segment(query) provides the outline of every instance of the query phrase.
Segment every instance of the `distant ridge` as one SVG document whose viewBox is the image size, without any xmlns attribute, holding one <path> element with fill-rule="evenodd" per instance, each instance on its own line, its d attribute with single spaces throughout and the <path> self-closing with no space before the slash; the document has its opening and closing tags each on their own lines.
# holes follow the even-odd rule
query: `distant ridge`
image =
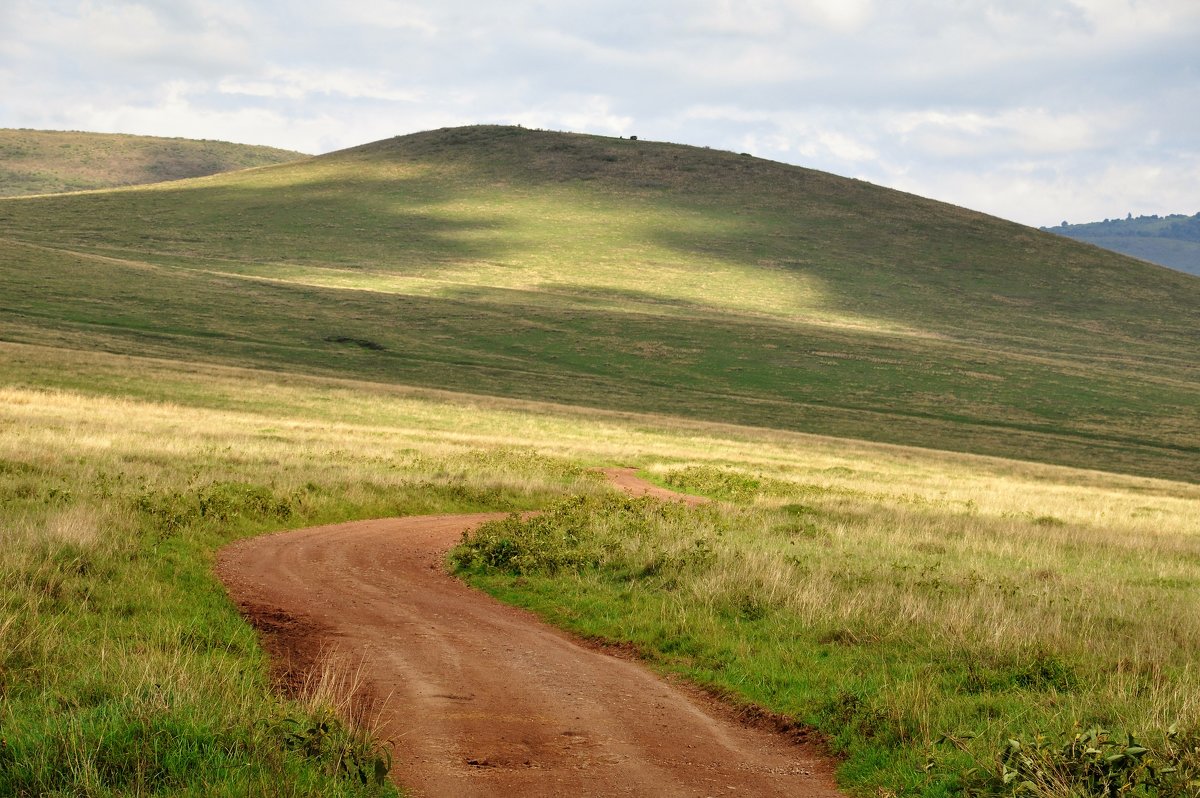
<svg viewBox="0 0 1200 798">
<path fill-rule="evenodd" d="M 1200 212 L 1191 217 L 1181 214 L 1140 216 L 1123 219 L 1106 219 L 1100 222 L 1060 225 L 1041 229 L 1164 266 L 1200 276 Z"/>
<path fill-rule="evenodd" d="M 18 129 L 0 129 L 0 197 L 99 189 L 160 182 L 208 175 L 240 169 L 281 163 L 308 157 L 301 153 L 271 147 L 215 141 L 116 134 Z"/>
</svg>

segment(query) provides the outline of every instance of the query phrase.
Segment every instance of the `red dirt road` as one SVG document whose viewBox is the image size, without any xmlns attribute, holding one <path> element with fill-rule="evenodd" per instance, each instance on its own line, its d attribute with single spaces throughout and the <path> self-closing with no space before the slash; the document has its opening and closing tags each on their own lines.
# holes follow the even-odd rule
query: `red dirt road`
<svg viewBox="0 0 1200 798">
<path fill-rule="evenodd" d="M 638 663 L 585 646 L 523 611 L 503 605 L 445 573 L 444 556 L 464 530 L 499 515 L 457 515 L 376 520 L 312 528 L 240 541 L 220 552 L 218 572 L 232 596 L 262 632 L 271 654 L 305 668 L 322 648 L 331 646 L 361 665 L 366 688 L 377 699 L 386 699 L 384 734 L 394 741 L 393 778 L 417 796 L 802 796 L 837 796 L 830 763 L 813 748 L 781 734 L 740 723 L 731 709 L 653 674 Z M 653 489 L 624 471 L 609 476 L 627 490 Z"/>
</svg>

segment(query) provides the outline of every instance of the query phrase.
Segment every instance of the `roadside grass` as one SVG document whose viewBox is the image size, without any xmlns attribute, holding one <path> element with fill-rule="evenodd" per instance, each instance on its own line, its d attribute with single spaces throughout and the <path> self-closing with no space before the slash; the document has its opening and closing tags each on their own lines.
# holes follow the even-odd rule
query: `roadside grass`
<svg viewBox="0 0 1200 798">
<path fill-rule="evenodd" d="M 301 162 L 173 184 L 71 196 L 8 199 L 0 202 L 1 340 L 360 379 L 870 439 L 1188 479 L 1200 465 L 1200 374 L 1196 362 L 1200 282 L 1061 238 L 868 184 L 728 153 L 646 142 L 482 126 L 403 137 Z"/>
<path fill-rule="evenodd" d="M 313 690 L 307 704 L 273 697 L 267 662 L 210 571 L 215 549 L 240 535 L 347 519 L 413 513 L 541 508 L 573 495 L 567 510 L 543 516 L 550 539 L 570 519 L 573 539 L 553 574 L 532 568 L 475 571 L 473 582 L 584 634 L 631 643 L 657 664 L 820 728 L 846 758 L 839 777 L 850 790 L 944 795 L 976 764 L 997 770 L 1004 740 L 1058 734 L 1077 722 L 1130 731 L 1156 747 L 1172 722 L 1189 741 L 1197 726 L 1195 662 L 1200 488 L 1190 484 L 735 426 L 191 363 L 0 343 L 0 530 L 0 694 L 0 792 L 17 794 L 362 794 L 381 750 L 369 735 L 370 718 L 325 734 L 345 691 Z M 612 498 L 586 467 L 613 463 L 643 466 L 658 481 L 732 502 L 691 511 Z"/>
<path fill-rule="evenodd" d="M 416 443 L 393 431 L 55 392 L 2 388 L 0 392 L 0 782 L 0 794 L 17 796 L 200 795 L 392 795 L 385 778 L 389 759 L 367 715 L 346 717 L 345 673 L 335 667 L 294 700 L 277 697 L 254 633 L 241 619 L 212 573 L 214 551 L 240 535 L 351 518 L 533 507 L 594 482 L 571 462 L 502 447 Z"/>
<path fill-rule="evenodd" d="M 936 492 L 896 493 L 862 489 L 840 478 L 820 485 L 796 479 L 783 467 L 767 472 L 691 465 L 657 469 L 660 480 L 680 490 L 706 493 L 727 503 L 693 508 L 618 497 L 571 498 L 536 519 L 512 518 L 482 526 L 451 555 L 456 567 L 474 584 L 583 635 L 631 645 L 652 663 L 736 698 L 797 719 L 818 730 L 845 760 L 839 775 L 851 786 L 896 795 L 1200 795 L 1200 506 L 1196 499 L 1076 489 L 1068 484 L 1032 486 L 1008 480 Z M 1104 729 L 1112 747 L 1085 763 L 1064 751 L 1090 729 Z M 1130 767 L 1111 776 L 1112 792 L 1100 792 L 1095 771 L 1123 757 Z M 1016 739 L 1028 763 L 1010 752 Z"/>
</svg>

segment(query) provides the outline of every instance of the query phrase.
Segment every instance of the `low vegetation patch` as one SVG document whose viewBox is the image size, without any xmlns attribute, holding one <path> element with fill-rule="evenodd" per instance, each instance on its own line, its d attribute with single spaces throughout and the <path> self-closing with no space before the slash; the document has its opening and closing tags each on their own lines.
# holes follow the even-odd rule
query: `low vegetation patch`
<svg viewBox="0 0 1200 798">
<path fill-rule="evenodd" d="M 739 502 L 747 502 L 757 496 L 762 484 L 762 479 L 735 470 L 718 468 L 713 466 L 692 466 L 669 471 L 664 479 L 665 484 L 679 492 L 702 495 L 721 500 Z"/>
<path fill-rule="evenodd" d="M 222 142 L 102 133 L 0 129 L 0 197 L 97 189 L 182 179 L 286 162 L 303 158 L 303 154 L 274 148 Z"/>
<path fill-rule="evenodd" d="M 1119 798 L 1123 796 L 1194 796 L 1200 794 L 1200 736 L 1181 736 L 1173 726 L 1152 750 L 1128 733 L 1121 739 L 1099 726 L 1062 735 L 1057 739 L 1039 735 L 1031 740 L 1008 739 L 998 753 L 996 766 L 990 771 L 973 771 L 966 774 L 964 791 L 969 795 L 1029 796 L 1033 798 L 1050 798 L 1058 796 L 1098 796 L 1104 798 Z"/>
<path fill-rule="evenodd" d="M 660 574 L 676 575 L 707 563 L 713 555 L 712 540 L 724 534 L 728 521 L 719 513 L 709 508 L 690 508 L 683 505 L 609 495 L 575 496 L 553 505 L 544 512 L 526 519 L 516 513 L 503 520 L 487 523 L 464 537 L 464 542 L 451 553 L 453 563 L 465 570 L 498 570 L 516 575 L 535 574 L 554 575 L 564 571 L 585 569 L 608 573 L 617 579 L 644 578 Z"/>
</svg>

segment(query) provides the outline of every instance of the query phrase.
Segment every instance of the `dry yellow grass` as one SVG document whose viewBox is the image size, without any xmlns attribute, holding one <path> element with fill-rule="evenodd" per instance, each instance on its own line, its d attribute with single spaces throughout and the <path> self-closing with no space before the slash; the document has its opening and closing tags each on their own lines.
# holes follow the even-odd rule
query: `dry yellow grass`
<svg viewBox="0 0 1200 798">
<path fill-rule="evenodd" d="M 30 661 L 53 661 L 66 639 L 55 591 L 71 590 L 72 568 L 130 550 L 140 522 L 129 501 L 141 494 L 166 495 L 214 483 L 251 483 L 289 500 L 303 517 L 327 519 L 357 507 L 388 513 L 389 499 L 419 484 L 436 491 L 460 486 L 542 502 L 563 491 L 596 493 L 604 488 L 577 467 L 629 463 L 665 480 L 696 467 L 752 477 L 763 485 L 750 502 L 724 510 L 726 534 L 712 539 L 718 565 L 660 595 L 653 622 L 665 635 L 727 641 L 726 657 L 777 662 L 739 684 L 761 700 L 799 673 L 817 673 L 791 636 L 803 633 L 851 658 L 849 674 L 908 747 L 922 752 L 985 704 L 996 717 L 982 720 L 983 736 L 1005 734 L 1014 711 L 1062 725 L 1099 721 L 1138 731 L 1200 725 L 1200 489 L 1198 485 L 815 436 L 327 379 L 262 374 L 245 370 L 0 344 L 0 366 L 11 378 L 0 394 L 0 489 L 7 498 L 0 521 L 0 578 L 34 587 L 0 607 L 0 644 Z M 172 701 L 200 705 L 219 688 L 209 677 L 190 676 L 189 653 L 144 655 L 118 641 L 105 650 L 99 681 L 122 682 L 141 707 L 158 700 L 139 675 L 142 662 L 173 676 Z M 783 619 L 785 633 L 732 643 L 722 625 L 732 608 Z M 979 679 L 984 696 L 968 709 L 951 690 L 957 679 Z M 1031 664 L 1031 687 L 987 693 Z M 33 387 L 49 371 L 71 375 L 75 389 Z M 780 522 L 799 512 L 794 528 Z M 188 639 L 178 627 L 167 638 Z M 631 615 L 623 629 L 642 623 Z"/>
</svg>

